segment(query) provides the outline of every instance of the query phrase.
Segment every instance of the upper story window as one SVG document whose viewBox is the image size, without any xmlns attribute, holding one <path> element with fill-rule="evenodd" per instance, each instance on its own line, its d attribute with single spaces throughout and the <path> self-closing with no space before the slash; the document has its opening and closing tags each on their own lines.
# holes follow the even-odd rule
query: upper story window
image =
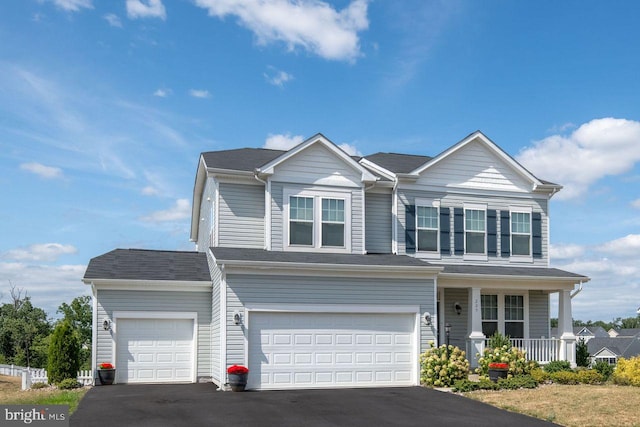
<svg viewBox="0 0 640 427">
<path fill-rule="evenodd" d="M 311 190 L 294 191 L 285 189 L 285 220 L 286 226 L 285 249 L 289 248 L 293 250 L 309 250 L 350 251 L 351 232 L 350 227 L 350 213 L 351 197 L 350 193 L 332 192 L 326 192 Z"/>
<path fill-rule="evenodd" d="M 478 254 L 482 255 L 486 254 L 486 208 L 482 209 L 476 208 L 465 208 L 465 254 Z"/>
<path fill-rule="evenodd" d="M 438 222 L 439 215 L 437 206 L 416 206 L 416 215 L 417 251 L 436 252 L 439 250 L 438 244 L 439 228 Z"/>
<path fill-rule="evenodd" d="M 531 256 L 531 212 L 517 212 L 511 211 L 511 254 L 517 256 Z"/>
</svg>

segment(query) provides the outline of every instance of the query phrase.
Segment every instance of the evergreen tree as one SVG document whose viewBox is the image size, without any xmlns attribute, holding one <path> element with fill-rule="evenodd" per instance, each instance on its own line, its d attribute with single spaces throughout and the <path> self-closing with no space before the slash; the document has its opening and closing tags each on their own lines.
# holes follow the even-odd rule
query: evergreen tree
<svg viewBox="0 0 640 427">
<path fill-rule="evenodd" d="M 68 321 L 63 321 L 56 326 L 52 335 L 48 355 L 48 377 L 49 383 L 54 384 L 68 378 L 76 379 L 80 363 L 80 346 L 76 332 Z"/>
<path fill-rule="evenodd" d="M 589 354 L 586 342 L 583 338 L 578 340 L 576 347 L 576 362 L 577 366 L 588 367 L 589 365 Z"/>
</svg>

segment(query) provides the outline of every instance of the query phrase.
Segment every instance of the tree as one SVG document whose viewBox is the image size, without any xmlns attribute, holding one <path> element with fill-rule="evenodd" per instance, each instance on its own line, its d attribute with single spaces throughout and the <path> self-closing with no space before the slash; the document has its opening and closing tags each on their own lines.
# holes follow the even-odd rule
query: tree
<svg viewBox="0 0 640 427">
<path fill-rule="evenodd" d="M 589 354 L 586 342 L 583 338 L 580 338 L 576 345 L 576 362 L 577 366 L 588 367 L 589 365 Z"/>
<path fill-rule="evenodd" d="M 68 321 L 77 334 L 80 345 L 80 364 L 82 369 L 90 369 L 91 363 L 92 322 L 92 311 L 91 296 L 81 296 L 73 299 L 72 304 L 62 303 L 56 312 L 64 315 L 62 321 Z"/>
<path fill-rule="evenodd" d="M 70 378 L 74 379 L 77 378 L 77 372 L 80 366 L 80 345 L 78 339 L 78 335 L 69 322 L 63 321 L 58 324 L 54 330 L 49 347 L 47 371 L 48 371 L 48 380 L 50 384 L 56 384 L 63 380 Z"/>
</svg>

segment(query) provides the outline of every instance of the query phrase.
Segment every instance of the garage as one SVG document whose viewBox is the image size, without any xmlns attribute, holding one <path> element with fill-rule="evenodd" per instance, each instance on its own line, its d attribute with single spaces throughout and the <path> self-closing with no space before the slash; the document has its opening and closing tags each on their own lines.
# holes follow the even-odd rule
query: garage
<svg viewBox="0 0 640 427">
<path fill-rule="evenodd" d="M 115 321 L 117 326 L 115 356 L 116 370 L 116 383 L 159 383 L 194 382 L 195 363 L 194 354 L 194 325 L 195 319 L 187 318 L 120 318 Z"/>
<path fill-rule="evenodd" d="M 416 313 L 311 313 L 289 312 L 251 312 L 249 317 L 248 358 L 250 373 L 248 387 L 256 389 L 320 388 L 350 387 L 410 386 L 417 384 L 417 358 Z"/>
</svg>

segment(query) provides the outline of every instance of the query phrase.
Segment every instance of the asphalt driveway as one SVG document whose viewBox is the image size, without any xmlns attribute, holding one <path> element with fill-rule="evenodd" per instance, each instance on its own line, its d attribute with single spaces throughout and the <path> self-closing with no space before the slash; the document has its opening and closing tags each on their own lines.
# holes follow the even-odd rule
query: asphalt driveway
<svg viewBox="0 0 640 427">
<path fill-rule="evenodd" d="M 312 427 L 317 426 L 485 426 L 489 427 L 510 426 L 526 427 L 531 426 L 549 426 L 553 424 L 521 415 L 508 412 L 456 395 L 419 387 L 398 388 L 313 390 L 246 392 L 242 393 L 218 392 L 212 383 L 203 384 L 155 385 L 119 385 L 94 387 L 87 393 L 70 419 L 70 426 L 82 427 L 115 426 L 121 427 L 168 426 L 196 427 L 201 426 L 280 426 Z"/>
</svg>

